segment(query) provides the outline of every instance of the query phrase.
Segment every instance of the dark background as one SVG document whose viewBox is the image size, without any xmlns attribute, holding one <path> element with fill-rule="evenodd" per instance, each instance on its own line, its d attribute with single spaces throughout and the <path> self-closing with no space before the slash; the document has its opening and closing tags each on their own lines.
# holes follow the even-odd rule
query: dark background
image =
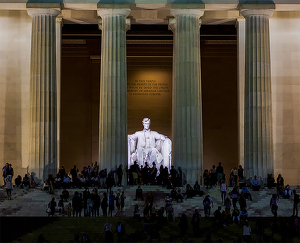
<svg viewBox="0 0 300 243">
<path fill-rule="evenodd" d="M 96 25 L 64 25 L 62 39 L 61 119 L 60 161 L 68 170 L 76 164 L 79 169 L 98 160 L 98 148 L 99 144 L 98 133 L 99 99 L 101 32 Z M 202 84 L 203 124 L 203 135 L 204 169 L 210 169 L 213 164 L 217 165 L 220 161 L 224 166 L 227 178 L 232 167 L 238 165 L 237 86 L 237 59 L 236 28 L 232 25 L 202 25 L 200 30 L 201 36 L 201 62 Z M 127 55 L 128 77 L 134 77 L 139 72 L 156 71 L 164 74 L 171 89 L 172 83 L 172 63 L 173 49 L 172 44 L 173 34 L 166 25 L 132 25 L 127 34 Z M 171 94 L 168 102 L 164 103 L 159 107 L 155 107 L 156 112 L 151 113 L 151 129 L 155 130 L 172 138 L 171 129 Z M 128 101 L 128 133 L 143 129 L 141 122 L 145 115 L 140 108 L 140 104 Z M 140 101 L 149 104 L 149 97 Z"/>
</svg>

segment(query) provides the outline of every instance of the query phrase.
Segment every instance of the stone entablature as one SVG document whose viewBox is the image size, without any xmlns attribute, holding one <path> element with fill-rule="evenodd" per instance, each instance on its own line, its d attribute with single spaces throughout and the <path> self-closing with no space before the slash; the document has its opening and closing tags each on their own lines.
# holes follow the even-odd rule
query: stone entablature
<svg viewBox="0 0 300 243">
<path fill-rule="evenodd" d="M 122 0 L 82 0 L 29 0 L 31 1 L 25 0 L 13 0 L 15 1 L 7 0 L 0 0 L 0 4 L 5 3 L 13 4 L 18 5 L 29 3 L 48 4 L 50 5 L 54 3 L 60 3 L 66 5 L 72 4 L 83 5 L 102 3 L 119 4 L 119 3 L 142 4 L 172 4 L 199 4 L 199 3 L 207 5 L 214 5 L 231 6 L 236 6 L 240 4 L 261 4 L 272 3 L 280 5 L 285 7 L 288 5 L 299 5 L 299 1 L 297 0 L 258 0 L 200 0 L 196 1 L 192 0 Z"/>
<path fill-rule="evenodd" d="M 14 1 L 2 0 L 0 3 L 0 10 L 26 10 L 29 8 L 52 8 L 61 10 L 60 18 L 63 18 L 66 23 L 78 23 L 81 21 L 86 24 L 98 24 L 100 18 L 97 14 L 97 9 L 105 7 L 106 8 L 110 7 L 115 8 L 119 7 L 124 8 L 124 5 L 131 10 L 129 17 L 131 20 L 131 24 L 168 24 L 168 20 L 172 17 L 171 10 L 175 8 L 180 9 L 202 9 L 205 11 L 203 16 L 201 18 L 203 24 L 233 24 L 235 20 L 241 16 L 239 11 L 242 5 L 250 5 L 252 9 L 266 8 L 266 1 L 255 1 L 256 2 L 262 2 L 262 4 L 248 4 L 254 1 L 245 1 L 243 2 L 235 0 L 220 0 L 216 1 L 210 0 L 198 1 L 197 3 L 187 0 L 178 0 L 174 1 L 168 0 L 145 0 L 119 1 L 109 0 L 99 1 L 91 0 L 87 1 L 67 0 L 48 1 L 35 1 L 39 3 L 29 2 L 26 0 Z M 300 11 L 300 4 L 295 0 L 282 1 L 277 0 L 269 2 L 274 6 L 276 12 L 296 11 Z"/>
</svg>

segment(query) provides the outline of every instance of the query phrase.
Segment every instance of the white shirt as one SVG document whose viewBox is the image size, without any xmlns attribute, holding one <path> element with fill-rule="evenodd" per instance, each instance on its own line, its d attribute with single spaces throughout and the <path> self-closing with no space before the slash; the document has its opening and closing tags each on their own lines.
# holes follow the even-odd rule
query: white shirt
<svg viewBox="0 0 300 243">
<path fill-rule="evenodd" d="M 222 183 L 221 186 L 221 191 L 226 191 L 227 187 L 225 183 Z"/>
</svg>

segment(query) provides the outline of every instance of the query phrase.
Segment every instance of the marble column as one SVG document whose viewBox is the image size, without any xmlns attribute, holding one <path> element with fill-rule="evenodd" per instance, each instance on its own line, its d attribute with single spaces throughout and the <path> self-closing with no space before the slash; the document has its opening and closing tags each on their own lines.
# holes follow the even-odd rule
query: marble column
<svg viewBox="0 0 300 243">
<path fill-rule="evenodd" d="M 173 163 L 176 169 L 181 167 L 186 176 L 187 183 L 193 183 L 197 180 L 200 181 L 203 167 L 203 150 L 202 127 L 202 108 L 201 85 L 201 67 L 200 44 L 200 17 L 203 15 L 204 11 L 196 9 L 174 9 L 170 12 L 175 18 L 170 21 L 170 27 L 173 31 L 174 35 L 173 40 L 173 88 L 172 93 L 173 105 L 172 118 L 173 140 Z"/>
<path fill-rule="evenodd" d="M 264 9 L 241 9 L 241 13 L 245 18 L 246 22 L 245 47 L 245 106 L 244 137 L 245 141 L 244 150 L 244 159 L 245 173 L 247 177 L 256 175 L 266 179 L 268 173 L 273 173 L 274 168 L 273 159 L 272 117 L 271 82 L 270 59 L 269 19 L 274 10 Z"/>
<path fill-rule="evenodd" d="M 59 17 L 57 18 L 56 19 L 56 73 L 57 93 L 57 171 L 59 170 L 60 166 L 60 128 L 61 100 L 61 47 L 62 33 L 63 19 Z"/>
<path fill-rule="evenodd" d="M 39 179 L 45 179 L 50 174 L 56 175 L 57 171 L 57 104 L 56 69 L 56 55 L 55 20 L 60 11 L 55 9 L 29 9 L 28 13 L 32 18 L 31 60 L 30 79 L 30 118 L 29 163 L 29 172 L 34 172 Z"/>
<path fill-rule="evenodd" d="M 130 14 L 130 9 L 98 9 L 98 14 L 102 19 L 101 52 L 100 95 L 99 128 L 99 165 L 100 169 L 107 168 L 108 171 L 115 168 L 121 164 L 122 164 L 124 169 L 127 164 L 127 106 L 127 74 L 126 51 L 126 17 Z"/>
<path fill-rule="evenodd" d="M 237 78 L 238 82 L 237 83 L 238 105 L 237 110 L 238 108 L 238 145 L 239 143 L 238 152 L 238 158 L 239 158 L 238 162 L 244 169 L 244 110 L 245 104 L 244 106 L 245 94 L 245 19 L 242 17 L 237 19 L 236 23 L 237 35 L 237 71 Z"/>
</svg>

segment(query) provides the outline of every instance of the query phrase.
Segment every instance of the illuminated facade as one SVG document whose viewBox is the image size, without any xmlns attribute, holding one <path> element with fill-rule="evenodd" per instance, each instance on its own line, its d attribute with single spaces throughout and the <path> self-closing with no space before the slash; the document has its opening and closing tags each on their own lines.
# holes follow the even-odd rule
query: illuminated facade
<svg viewBox="0 0 300 243">
<path fill-rule="evenodd" d="M 167 25 L 173 33 L 172 118 L 173 165 L 181 167 L 186 174 L 189 182 L 200 180 L 203 169 L 203 152 L 200 29 L 201 25 L 235 25 L 237 30 L 237 59 L 238 135 L 238 164 L 243 164 L 247 177 L 256 175 L 266 178 L 268 173 L 283 174 L 287 183 L 295 185 L 300 184 L 300 97 L 300 5 L 291 0 L 283 1 L 217 1 L 209 0 L 190 3 L 186 1 L 148 1 L 136 0 L 129 3 L 106 1 L 52 1 L 48 4 L 43 1 L 0 1 L 0 92 L 0 152 L 3 165 L 7 162 L 14 165 L 16 175 L 35 171 L 37 178 L 44 178 L 50 173 L 55 174 L 62 161 L 60 161 L 61 73 L 61 65 L 62 26 L 70 24 L 98 24 L 101 31 L 101 46 L 99 134 L 99 159 L 101 167 L 113 168 L 121 163 L 125 166 L 127 162 L 127 82 L 126 31 L 134 24 Z"/>
</svg>

